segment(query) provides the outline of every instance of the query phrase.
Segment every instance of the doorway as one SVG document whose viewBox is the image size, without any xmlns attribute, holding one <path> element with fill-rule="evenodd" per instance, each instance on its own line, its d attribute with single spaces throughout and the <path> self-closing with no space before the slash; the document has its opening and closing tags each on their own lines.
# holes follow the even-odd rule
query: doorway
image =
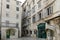
<svg viewBox="0 0 60 40">
<path fill-rule="evenodd" d="M 45 23 L 40 23 L 38 26 L 38 36 L 37 34 L 38 38 L 46 38 L 47 37 L 45 29 Z"/>
<path fill-rule="evenodd" d="M 6 38 L 10 38 L 10 30 L 7 30 L 6 33 Z"/>
<path fill-rule="evenodd" d="M 17 30 L 13 29 L 7 29 L 6 32 L 6 38 L 10 38 L 10 36 L 15 36 L 15 31 Z"/>
<path fill-rule="evenodd" d="M 47 34 L 47 39 L 49 40 L 53 40 L 54 38 L 53 39 L 54 35 L 54 32 L 52 30 L 48 29 Z"/>
</svg>

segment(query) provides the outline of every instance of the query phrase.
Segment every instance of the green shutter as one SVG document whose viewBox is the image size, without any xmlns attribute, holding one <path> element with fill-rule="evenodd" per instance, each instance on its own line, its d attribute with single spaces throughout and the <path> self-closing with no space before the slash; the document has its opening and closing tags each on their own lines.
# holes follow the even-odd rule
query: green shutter
<svg viewBox="0 0 60 40">
<path fill-rule="evenodd" d="M 46 38 L 46 34 L 45 27 L 45 23 L 40 23 L 38 26 L 38 38 Z"/>
<path fill-rule="evenodd" d="M 6 33 L 6 38 L 10 38 L 10 31 L 9 29 Z"/>
</svg>

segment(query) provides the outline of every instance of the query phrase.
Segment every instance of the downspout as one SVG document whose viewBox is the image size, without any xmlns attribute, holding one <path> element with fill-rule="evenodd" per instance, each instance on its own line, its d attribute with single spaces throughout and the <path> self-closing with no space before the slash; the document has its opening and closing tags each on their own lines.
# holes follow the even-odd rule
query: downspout
<svg viewBox="0 0 60 40">
<path fill-rule="evenodd" d="M 1 21 L 2 11 L 2 0 L 1 1 L 1 6 L 0 17 L 0 33 L 1 31 L 1 23 L 2 25 Z"/>
</svg>

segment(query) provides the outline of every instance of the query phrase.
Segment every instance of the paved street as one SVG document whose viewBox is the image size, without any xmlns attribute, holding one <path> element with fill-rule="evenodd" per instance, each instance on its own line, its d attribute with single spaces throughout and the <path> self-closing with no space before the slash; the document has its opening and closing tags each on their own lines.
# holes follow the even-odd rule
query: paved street
<svg viewBox="0 0 60 40">
<path fill-rule="evenodd" d="M 10 40 L 44 40 L 46 39 L 37 38 L 25 37 L 24 38 L 12 39 L 7 39 Z"/>
</svg>

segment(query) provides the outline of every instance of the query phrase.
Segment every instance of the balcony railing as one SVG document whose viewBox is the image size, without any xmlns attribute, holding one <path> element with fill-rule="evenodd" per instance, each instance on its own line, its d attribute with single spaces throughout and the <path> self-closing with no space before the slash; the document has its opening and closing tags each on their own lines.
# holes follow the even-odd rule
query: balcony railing
<svg viewBox="0 0 60 40">
<path fill-rule="evenodd" d="M 17 27 L 15 23 L 8 23 L 2 22 L 1 25 L 1 27 L 13 27 L 11 28 Z"/>
</svg>

